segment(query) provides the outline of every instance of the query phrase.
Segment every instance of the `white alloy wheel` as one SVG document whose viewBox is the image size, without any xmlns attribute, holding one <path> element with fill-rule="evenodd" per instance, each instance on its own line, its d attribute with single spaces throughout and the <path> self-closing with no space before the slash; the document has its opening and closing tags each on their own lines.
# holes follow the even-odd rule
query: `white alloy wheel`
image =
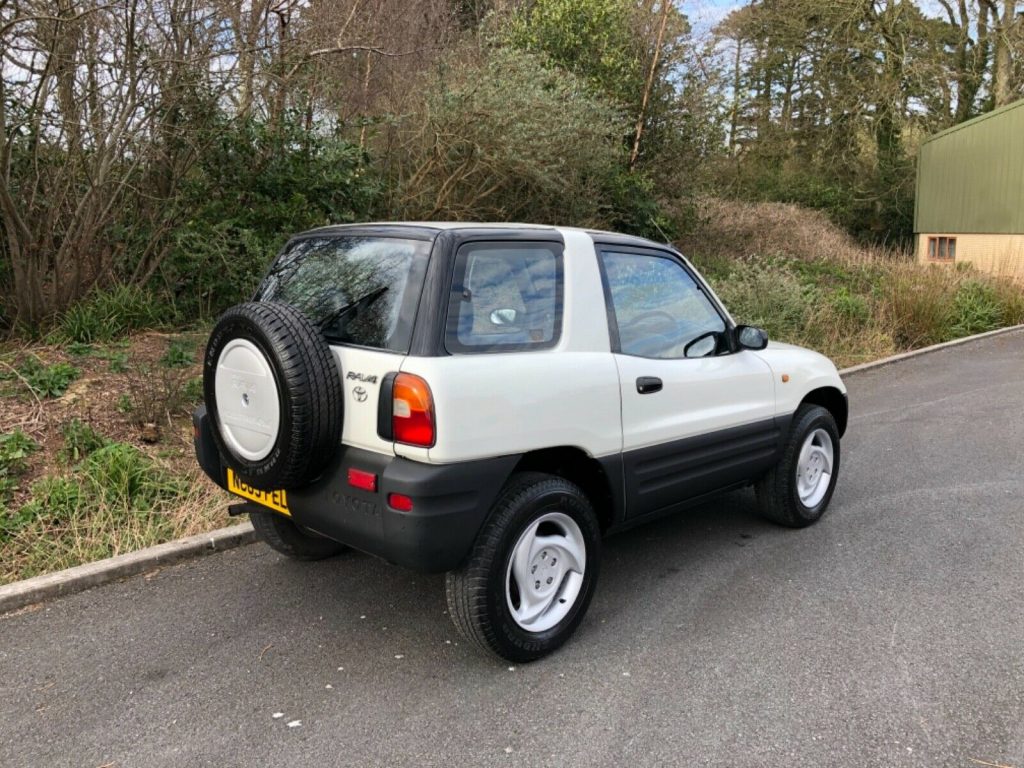
<svg viewBox="0 0 1024 768">
<path fill-rule="evenodd" d="M 225 345 L 218 359 L 215 376 L 215 395 L 220 433 L 228 447 L 239 457 L 249 461 L 258 461 L 268 457 L 277 442 L 280 427 L 281 407 L 277 384 L 273 369 L 263 352 L 253 343 L 245 339 L 235 338 Z"/>
<path fill-rule="evenodd" d="M 584 537 L 577 523 L 565 513 L 554 512 L 543 515 L 531 523 L 519 538 L 512 551 L 505 578 L 506 598 L 513 619 L 524 630 L 535 633 L 543 632 L 555 626 L 569 614 L 581 592 L 586 564 L 586 546 Z"/>
<path fill-rule="evenodd" d="M 796 472 L 797 491 L 801 504 L 810 509 L 819 504 L 825 496 L 830 486 L 834 463 L 834 450 L 831 436 L 825 429 L 819 428 L 810 432 L 805 439 L 799 453 Z"/>
</svg>

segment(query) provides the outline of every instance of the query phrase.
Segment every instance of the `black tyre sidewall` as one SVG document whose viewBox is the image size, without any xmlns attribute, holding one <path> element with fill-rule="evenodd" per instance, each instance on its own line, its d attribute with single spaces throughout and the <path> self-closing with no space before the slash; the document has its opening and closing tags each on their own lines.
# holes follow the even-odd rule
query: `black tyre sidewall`
<svg viewBox="0 0 1024 768">
<path fill-rule="evenodd" d="M 840 467 L 840 439 L 835 421 L 828 411 L 815 405 L 802 414 L 798 414 L 798 421 L 792 437 L 793 449 L 789 451 L 790 459 L 785 467 L 781 468 L 786 473 L 789 496 L 788 500 L 795 515 L 800 521 L 808 524 L 816 521 L 823 515 L 829 504 L 836 488 Z M 797 487 L 796 476 L 800 449 L 809 434 L 819 428 L 824 429 L 831 437 L 833 448 L 833 464 L 829 487 L 820 502 L 813 507 L 807 507 L 800 499 Z"/>
<path fill-rule="evenodd" d="M 495 556 L 490 566 L 487 582 L 487 607 L 488 619 L 504 657 L 520 661 L 530 661 L 547 654 L 559 647 L 572 635 L 583 618 L 592 598 L 600 568 L 600 529 L 590 504 L 581 493 L 573 492 L 570 487 L 564 490 L 546 490 L 531 497 L 514 511 L 508 523 L 500 534 Z M 586 548 L 586 561 L 583 584 L 579 595 L 569 614 L 555 626 L 543 632 L 532 633 L 525 630 L 516 623 L 509 608 L 506 593 L 506 578 L 513 549 L 525 529 L 540 516 L 555 511 L 568 515 L 577 523 L 584 537 Z"/>
</svg>

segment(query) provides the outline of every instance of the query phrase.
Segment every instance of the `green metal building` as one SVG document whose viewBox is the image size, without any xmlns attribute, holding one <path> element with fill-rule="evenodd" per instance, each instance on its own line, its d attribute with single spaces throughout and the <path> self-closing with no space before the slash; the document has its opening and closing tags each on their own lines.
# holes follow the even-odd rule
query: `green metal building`
<svg viewBox="0 0 1024 768">
<path fill-rule="evenodd" d="M 1024 99 L 936 134 L 922 145 L 919 152 L 914 227 L 919 261 L 971 262 L 981 269 L 1024 277 Z"/>
</svg>

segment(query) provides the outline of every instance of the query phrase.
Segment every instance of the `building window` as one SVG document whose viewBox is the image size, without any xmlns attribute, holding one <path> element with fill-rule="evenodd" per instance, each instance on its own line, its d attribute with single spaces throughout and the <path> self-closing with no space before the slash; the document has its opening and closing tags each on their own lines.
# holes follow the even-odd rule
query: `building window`
<svg viewBox="0 0 1024 768">
<path fill-rule="evenodd" d="M 928 237 L 928 259 L 934 261 L 955 261 L 956 253 L 956 237 Z"/>
</svg>

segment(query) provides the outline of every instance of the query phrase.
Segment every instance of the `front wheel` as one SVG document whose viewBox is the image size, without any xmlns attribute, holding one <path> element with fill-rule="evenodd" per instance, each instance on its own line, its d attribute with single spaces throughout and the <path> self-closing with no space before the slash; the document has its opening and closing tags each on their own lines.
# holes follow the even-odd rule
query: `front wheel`
<svg viewBox="0 0 1024 768">
<path fill-rule="evenodd" d="M 762 516 L 780 524 L 792 527 L 803 527 L 813 524 L 824 514 L 832 497 L 838 476 L 840 460 L 840 440 L 837 426 L 831 412 L 819 406 L 804 404 L 796 412 L 779 461 L 757 484 L 755 488 L 758 505 Z"/>
<path fill-rule="evenodd" d="M 517 475 L 500 496 L 465 565 L 447 574 L 446 591 L 450 615 L 460 632 L 483 649 L 516 663 L 539 659 L 561 646 L 578 627 L 592 598 L 600 561 L 600 529 L 592 505 L 578 486 L 562 478 L 538 473 Z"/>
</svg>

